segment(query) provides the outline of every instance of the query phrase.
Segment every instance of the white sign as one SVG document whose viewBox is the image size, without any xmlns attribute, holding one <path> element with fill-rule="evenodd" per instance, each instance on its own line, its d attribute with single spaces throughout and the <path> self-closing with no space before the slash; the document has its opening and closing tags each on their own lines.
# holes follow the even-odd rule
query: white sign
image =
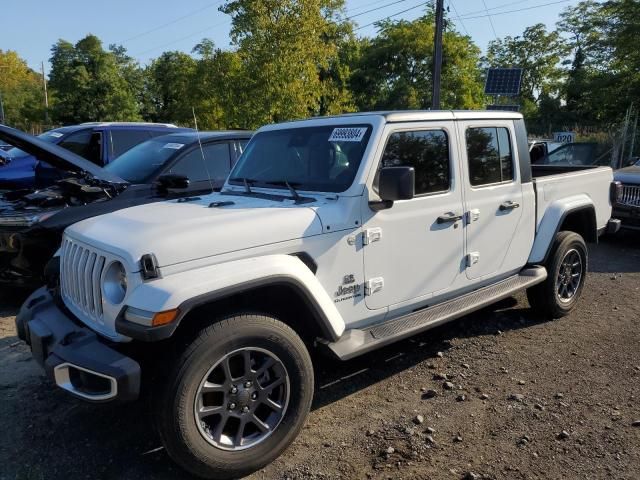
<svg viewBox="0 0 640 480">
<path fill-rule="evenodd" d="M 367 130 L 367 127 L 356 127 L 354 128 L 335 128 L 332 132 L 328 141 L 331 142 L 360 142 L 364 136 Z"/>
<path fill-rule="evenodd" d="M 174 149 L 175 150 L 181 149 L 184 145 L 185 144 L 177 143 L 166 143 L 162 148 Z"/>
<path fill-rule="evenodd" d="M 574 143 L 576 135 L 575 132 L 554 132 L 554 141 L 558 143 Z"/>
</svg>

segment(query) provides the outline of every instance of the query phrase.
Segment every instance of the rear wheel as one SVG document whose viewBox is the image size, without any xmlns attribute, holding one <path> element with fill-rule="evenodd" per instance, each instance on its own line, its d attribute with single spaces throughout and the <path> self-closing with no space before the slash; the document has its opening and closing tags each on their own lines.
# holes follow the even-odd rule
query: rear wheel
<svg viewBox="0 0 640 480">
<path fill-rule="evenodd" d="M 553 318 L 559 318 L 568 314 L 575 306 L 581 294 L 586 276 L 588 255 L 586 245 L 582 237 L 574 232 L 564 231 L 557 234 L 554 245 L 546 264 L 548 276 L 544 282 L 527 290 L 527 296 L 530 304 L 533 309 Z"/>
<path fill-rule="evenodd" d="M 290 327 L 271 317 L 255 315 L 243 315 L 225 319 L 202 330 L 181 356 L 169 379 L 160 405 L 159 428 L 164 443 L 170 456 L 185 469 L 203 478 L 219 479 L 236 478 L 252 472 L 271 462 L 295 439 L 303 424 L 310 407 L 313 394 L 313 369 L 307 349 L 301 339 Z"/>
</svg>

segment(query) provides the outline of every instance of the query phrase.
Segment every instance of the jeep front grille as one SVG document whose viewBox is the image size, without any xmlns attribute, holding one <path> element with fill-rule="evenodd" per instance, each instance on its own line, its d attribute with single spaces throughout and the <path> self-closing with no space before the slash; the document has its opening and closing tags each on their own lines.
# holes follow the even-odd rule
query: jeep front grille
<svg viewBox="0 0 640 480">
<path fill-rule="evenodd" d="M 622 205 L 640 207 L 640 185 L 629 185 L 623 184 L 622 189 L 622 194 L 620 199 L 618 203 Z"/>
<path fill-rule="evenodd" d="M 102 322 L 103 311 L 102 306 L 101 277 L 105 266 L 106 258 L 98 252 L 84 246 L 65 236 L 62 244 L 60 270 L 61 288 L 63 299 L 92 320 Z"/>
</svg>

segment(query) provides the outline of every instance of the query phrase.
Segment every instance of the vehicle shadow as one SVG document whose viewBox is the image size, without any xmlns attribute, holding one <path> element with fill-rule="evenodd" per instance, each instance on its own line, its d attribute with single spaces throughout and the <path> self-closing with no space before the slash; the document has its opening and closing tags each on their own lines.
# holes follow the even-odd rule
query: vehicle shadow
<svg viewBox="0 0 640 480">
<path fill-rule="evenodd" d="M 150 399 L 127 405 L 89 405 L 71 398 L 42 377 L 30 382 L 0 387 L 0 395 L 6 397 L 0 404 L 0 422 L 11 427 L 0 443 L 0 459 L 9 478 L 62 478 L 69 480 L 84 478 L 125 479 L 151 478 L 162 479 L 191 478 L 171 461 L 161 445 L 159 437 L 153 426 L 154 415 Z M 436 358 L 438 352 L 451 348 L 452 339 L 498 334 L 502 331 L 525 328 L 545 321 L 532 313 L 525 303 L 511 298 L 459 320 L 350 361 L 342 362 L 320 354 L 313 355 L 317 373 L 317 389 L 312 409 L 321 408 L 386 379 L 400 372 Z M 22 407 L 25 400 L 31 402 L 28 412 Z M 25 345 L 25 359 L 31 357 Z"/>
<path fill-rule="evenodd" d="M 607 235 L 601 238 L 597 246 L 590 248 L 589 269 L 591 272 L 602 273 L 625 273 L 640 272 L 640 232 L 623 230 L 614 235 Z"/>
</svg>

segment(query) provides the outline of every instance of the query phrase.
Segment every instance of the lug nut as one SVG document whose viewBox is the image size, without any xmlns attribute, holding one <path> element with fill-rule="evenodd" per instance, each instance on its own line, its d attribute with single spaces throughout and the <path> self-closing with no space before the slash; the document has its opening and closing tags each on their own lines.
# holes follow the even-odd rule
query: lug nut
<svg viewBox="0 0 640 480">
<path fill-rule="evenodd" d="M 257 392 L 253 392 L 255 393 L 252 393 L 251 397 L 254 401 L 255 400 L 259 397 L 258 396 Z"/>
<path fill-rule="evenodd" d="M 246 388 L 250 388 L 252 384 L 251 381 L 247 381 L 247 383 L 246 381 L 244 385 L 245 387 Z"/>
<path fill-rule="evenodd" d="M 229 410 L 232 410 L 236 408 L 236 404 L 234 403 L 230 403 L 228 406 Z"/>
<path fill-rule="evenodd" d="M 242 412 L 245 413 L 249 412 L 249 408 L 246 406 L 242 408 Z"/>
<path fill-rule="evenodd" d="M 234 394 L 236 394 L 238 390 L 236 386 L 233 386 L 231 389 L 231 393 Z"/>
</svg>

